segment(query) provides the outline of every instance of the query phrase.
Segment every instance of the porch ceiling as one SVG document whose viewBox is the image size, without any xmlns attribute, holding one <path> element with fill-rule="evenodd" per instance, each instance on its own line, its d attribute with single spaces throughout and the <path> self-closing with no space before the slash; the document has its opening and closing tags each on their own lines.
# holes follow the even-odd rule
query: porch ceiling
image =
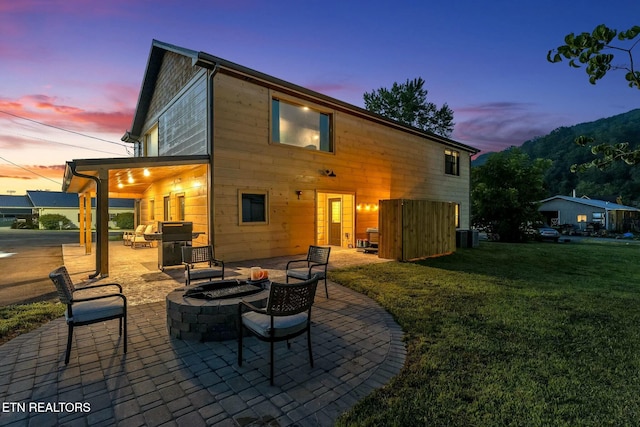
<svg viewBox="0 0 640 427">
<path fill-rule="evenodd" d="M 155 182 L 183 174 L 201 165 L 209 163 L 209 155 L 202 156 L 190 156 L 145 158 L 141 157 L 135 158 L 87 159 L 68 162 L 65 169 L 65 179 L 62 190 L 69 193 L 80 193 L 91 192 L 95 193 L 96 187 L 94 180 L 87 177 L 96 177 L 102 179 L 108 178 L 109 198 L 141 198 L 150 185 Z M 74 175 L 73 170 L 83 176 Z"/>
</svg>

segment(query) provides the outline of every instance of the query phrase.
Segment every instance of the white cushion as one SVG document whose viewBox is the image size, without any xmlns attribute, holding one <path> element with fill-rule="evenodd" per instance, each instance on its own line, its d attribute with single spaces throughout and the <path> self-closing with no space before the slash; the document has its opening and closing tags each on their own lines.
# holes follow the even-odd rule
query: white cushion
<svg viewBox="0 0 640 427">
<path fill-rule="evenodd" d="M 275 332 L 274 336 L 278 338 L 299 332 L 306 328 L 308 313 L 304 312 L 288 316 L 278 316 L 274 317 L 274 324 Z M 242 324 L 255 333 L 266 338 L 270 337 L 271 325 L 270 316 L 268 315 L 256 312 L 247 312 L 242 315 Z"/>
<path fill-rule="evenodd" d="M 80 323 L 123 314 L 124 312 L 124 300 L 120 297 L 114 296 L 96 300 L 84 301 L 73 303 L 72 308 L 73 315 L 70 319 L 67 312 L 65 312 L 65 316 L 68 322 Z"/>
</svg>

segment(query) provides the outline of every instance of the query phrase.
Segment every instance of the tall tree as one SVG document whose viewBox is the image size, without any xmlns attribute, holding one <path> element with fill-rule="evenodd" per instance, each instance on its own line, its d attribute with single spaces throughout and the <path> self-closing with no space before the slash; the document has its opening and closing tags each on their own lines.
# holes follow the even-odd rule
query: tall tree
<svg viewBox="0 0 640 427">
<path fill-rule="evenodd" d="M 491 155 L 484 165 L 472 168 L 472 188 L 471 192 L 472 206 L 472 222 L 474 226 L 487 229 L 491 233 L 497 234 L 500 241 L 511 242 L 523 242 L 526 238 L 525 233 L 526 225 L 539 219 L 538 202 L 546 196 L 546 191 L 543 184 L 545 170 L 550 167 L 552 161 L 545 159 L 532 159 L 518 148 L 511 149 Z"/>
<path fill-rule="evenodd" d="M 585 32 L 578 35 L 571 33 L 564 38 L 565 44 L 549 51 L 547 57 L 548 62 L 556 63 L 568 58 L 570 67 L 580 68 L 582 64 L 586 65 L 585 70 L 589 77 L 590 84 L 594 84 L 612 70 L 621 70 L 625 72 L 625 78 L 631 88 L 640 89 L 640 72 L 634 67 L 633 49 L 637 47 L 640 39 L 635 40 L 640 33 L 640 26 L 635 26 L 625 31 L 618 31 L 601 24 L 596 27 L 591 33 Z M 571 171 L 582 171 L 594 167 L 603 169 L 615 162 L 622 161 L 630 165 L 640 165 L 640 148 L 633 147 L 628 141 L 615 143 L 599 143 L 591 136 L 579 136 L 575 142 L 581 146 L 589 146 L 593 154 L 597 156 L 593 161 L 572 166 Z M 612 63 L 618 54 L 623 56 L 622 62 L 616 64 Z"/>
<path fill-rule="evenodd" d="M 408 125 L 446 137 L 450 136 L 453 130 L 453 112 L 446 103 L 440 109 L 433 103 L 427 101 L 428 91 L 423 88 L 425 81 L 420 77 L 401 84 L 395 82 L 391 89 L 383 88 L 370 92 L 366 92 L 363 96 L 366 109 L 370 111 L 395 120 Z"/>
</svg>

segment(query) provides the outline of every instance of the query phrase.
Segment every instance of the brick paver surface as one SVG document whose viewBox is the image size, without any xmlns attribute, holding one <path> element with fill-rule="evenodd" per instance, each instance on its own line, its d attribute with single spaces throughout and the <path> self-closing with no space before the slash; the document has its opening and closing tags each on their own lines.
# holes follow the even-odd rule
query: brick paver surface
<svg viewBox="0 0 640 427">
<path fill-rule="evenodd" d="M 145 426 L 266 425 L 332 425 L 338 416 L 363 397 L 388 382 L 404 365 L 405 353 L 401 330 L 389 314 L 367 297 L 330 282 L 328 301 L 320 291 L 313 309 L 312 341 L 314 368 L 309 367 L 305 335 L 292 340 L 291 350 L 285 343 L 276 343 L 275 385 L 270 387 L 268 345 L 254 338 L 245 338 L 243 367 L 237 365 L 237 340 L 204 343 L 172 339 L 167 333 L 164 295 L 182 284 L 182 269 L 173 268 L 160 272 L 150 250 L 119 247 L 113 243 L 112 258 L 124 259 L 104 281 L 122 282 L 129 302 L 128 321 L 128 353 L 124 355 L 117 320 L 75 328 L 70 364 L 64 365 L 67 329 L 63 319 L 58 319 L 0 346 L 0 425 L 20 426 L 37 425 Z M 282 279 L 285 262 L 293 256 L 244 263 L 228 264 L 229 276 L 246 277 L 250 265 L 259 265 L 270 270 L 271 279 Z M 93 260 L 77 247 L 65 247 L 65 263 L 77 282 L 88 276 Z M 335 251 L 330 268 L 366 262 L 379 262 L 378 257 L 347 251 Z"/>
</svg>

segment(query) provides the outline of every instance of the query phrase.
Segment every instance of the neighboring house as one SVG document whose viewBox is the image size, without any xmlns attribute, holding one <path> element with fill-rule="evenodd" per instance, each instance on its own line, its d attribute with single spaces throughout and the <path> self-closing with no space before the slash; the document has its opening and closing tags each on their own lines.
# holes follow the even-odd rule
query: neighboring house
<svg viewBox="0 0 640 427">
<path fill-rule="evenodd" d="M 0 195 L 0 223 L 11 223 L 18 218 L 25 219 L 32 217 L 32 205 L 26 195 Z"/>
<path fill-rule="evenodd" d="M 59 214 L 69 219 L 76 227 L 80 227 L 80 216 L 78 195 L 70 193 L 46 191 L 27 191 L 26 197 L 31 205 L 33 214 L 38 218 L 43 215 L 50 214 Z M 116 214 L 129 212 L 133 214 L 134 206 L 134 201 L 131 199 L 120 199 L 114 198 L 109 200 L 109 227 L 114 228 L 117 226 L 113 220 Z M 93 216 L 95 216 L 95 204 L 92 204 Z"/>
<path fill-rule="evenodd" d="M 640 231 L 640 209 L 600 200 L 595 200 L 565 196 L 555 196 L 542 200 L 538 210 L 543 214 L 548 224 L 555 227 L 570 225 L 583 231 L 593 227 L 615 232 Z"/>
<path fill-rule="evenodd" d="M 193 244 L 214 244 L 217 257 L 228 262 L 305 253 L 310 244 L 356 247 L 356 239 L 367 238 L 367 229 L 378 227 L 378 201 L 388 199 L 424 199 L 455 204 L 457 228 L 468 229 L 470 220 L 470 157 L 479 150 L 450 139 L 412 128 L 335 99 L 208 54 L 153 41 L 132 126 L 122 139 L 134 144 L 136 157 L 120 159 L 86 159 L 67 162 L 63 191 L 81 193 L 95 192 L 100 206 L 108 193 L 137 198 L 136 213 L 138 223 L 156 223 L 160 221 L 191 221 L 195 231 L 206 232 Z M 109 271 L 105 259 L 100 259 L 97 270 Z M 103 253 L 108 251 L 107 243 L 102 242 Z"/>
</svg>

